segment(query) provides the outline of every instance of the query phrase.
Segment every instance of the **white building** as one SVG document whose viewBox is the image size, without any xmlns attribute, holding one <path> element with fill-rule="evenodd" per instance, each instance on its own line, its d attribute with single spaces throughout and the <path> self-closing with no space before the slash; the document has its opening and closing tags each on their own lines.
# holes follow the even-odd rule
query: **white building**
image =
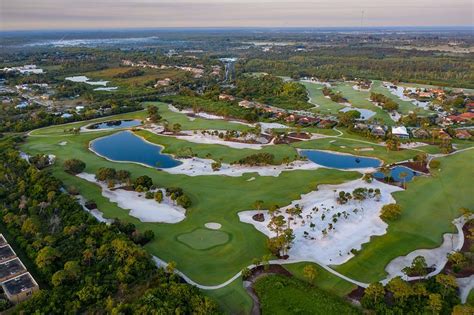
<svg viewBox="0 0 474 315">
<path fill-rule="evenodd" d="M 402 126 L 397 126 L 399 127 L 392 127 L 392 135 L 397 137 L 400 138 L 409 138 L 409 135 L 407 131 L 406 127 Z"/>
</svg>

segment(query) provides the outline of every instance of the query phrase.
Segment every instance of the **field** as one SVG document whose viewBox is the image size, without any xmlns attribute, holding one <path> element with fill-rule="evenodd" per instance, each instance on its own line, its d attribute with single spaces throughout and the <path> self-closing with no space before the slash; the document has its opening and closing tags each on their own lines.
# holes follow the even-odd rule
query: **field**
<svg viewBox="0 0 474 315">
<path fill-rule="evenodd" d="M 360 310 L 346 302 L 340 298 L 308 284 L 300 280 L 277 275 L 270 275 L 258 279 L 255 283 L 254 288 L 259 298 L 262 310 L 262 314 L 319 314 L 323 315 L 330 314 L 361 314 Z"/>
<path fill-rule="evenodd" d="M 255 200 L 264 200 L 264 207 L 274 203 L 284 206 L 304 193 L 314 190 L 320 184 L 336 184 L 359 178 L 359 173 L 320 168 L 316 170 L 284 172 L 279 177 L 266 177 L 251 173 L 239 177 L 174 175 L 132 163 L 114 163 L 97 156 L 88 149 L 89 142 L 95 138 L 110 134 L 116 131 L 99 131 L 75 135 L 64 133 L 64 129 L 88 125 L 91 121 L 44 128 L 32 132 L 21 149 L 30 154 L 43 153 L 56 155 L 57 159 L 51 171 L 68 186 L 75 186 L 86 199 L 94 200 L 106 218 L 118 218 L 134 224 L 142 231 L 152 229 L 157 237 L 145 247 L 149 252 L 164 260 L 177 262 L 177 268 L 195 281 L 203 285 L 217 285 L 229 279 L 255 259 L 267 254 L 266 237 L 251 226 L 240 222 L 237 215 L 239 211 L 253 209 Z M 458 207 L 474 207 L 471 196 L 469 181 L 473 174 L 469 164 L 474 158 L 474 149 L 441 159 L 442 169 L 432 177 L 421 177 L 408 184 L 408 191 L 396 193 L 394 197 L 404 210 L 401 219 L 390 225 L 387 235 L 373 238 L 358 255 L 345 264 L 334 268 L 343 274 L 366 283 L 384 278 L 384 267 L 391 259 L 422 247 L 434 247 L 440 245 L 442 233 L 454 230 L 450 220 L 459 216 Z M 71 158 L 78 158 L 86 162 L 86 173 L 94 173 L 101 167 L 110 167 L 129 170 L 133 177 L 148 174 L 159 187 L 180 186 L 192 200 L 192 206 L 188 209 L 186 220 L 176 224 L 144 223 L 128 215 L 128 210 L 122 209 L 102 196 L 99 186 L 66 173 L 62 169 L 63 161 Z M 329 150 L 379 158 L 389 163 L 410 159 L 419 152 L 412 150 L 388 151 L 384 147 L 344 130 L 341 135 L 334 130 L 325 130 L 332 137 L 284 145 L 267 146 L 261 151 L 273 153 L 278 161 L 287 156 L 293 159 L 297 148 Z M 301 300 L 296 300 L 304 311 L 313 312 L 311 299 L 334 302 L 334 297 L 320 290 L 328 291 L 336 296 L 343 296 L 356 287 L 318 267 L 318 276 L 313 289 L 303 282 L 292 280 L 286 289 L 267 283 L 261 286 L 273 296 L 281 297 L 265 304 L 264 313 L 279 312 L 272 307 L 287 307 L 296 310 L 297 304 L 285 300 L 283 296 L 309 290 L 310 294 L 301 296 Z M 162 145 L 165 153 L 175 154 L 188 147 L 199 157 L 210 156 L 228 163 L 260 151 L 248 149 L 235 149 L 213 144 L 198 144 L 154 134 L 148 131 L 135 131 L 141 136 L 152 142 Z M 203 291 L 210 296 L 217 298 L 221 306 L 230 313 L 249 312 L 252 302 L 243 288 L 241 278 L 218 290 Z M 197 118 L 191 122 L 184 114 L 172 112 L 164 103 L 148 103 L 158 106 L 161 115 L 170 123 L 180 123 L 183 130 L 216 129 L 230 129 L 247 130 L 248 126 L 221 120 L 209 120 Z M 116 119 L 145 119 L 145 110 L 94 120 L 95 122 Z M 302 269 L 307 263 L 284 265 L 299 279 L 303 279 Z M 209 230 L 203 226 L 210 221 L 223 224 L 220 230 Z M 437 152 L 437 146 L 427 146 L 424 150 Z M 337 299 L 336 307 L 348 307 L 342 301 Z M 361 148 L 372 148 L 372 151 L 360 151 Z M 67 145 L 58 145 L 65 140 Z"/>
</svg>

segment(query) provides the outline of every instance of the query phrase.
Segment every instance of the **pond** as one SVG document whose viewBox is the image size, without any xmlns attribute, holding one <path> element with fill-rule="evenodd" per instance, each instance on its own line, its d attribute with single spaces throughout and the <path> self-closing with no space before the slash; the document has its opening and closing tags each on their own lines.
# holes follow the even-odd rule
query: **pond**
<svg viewBox="0 0 474 315">
<path fill-rule="evenodd" d="M 346 107 L 342 109 L 341 108 L 340 112 L 346 112 L 354 110 L 359 112 L 361 114 L 360 119 L 361 120 L 367 120 L 372 117 L 376 114 L 375 112 L 367 109 L 364 109 L 352 107 Z"/>
<path fill-rule="evenodd" d="M 405 175 L 404 182 L 408 182 L 412 180 L 414 176 L 418 176 L 420 174 L 407 167 L 403 166 L 396 166 L 390 169 L 390 175 L 393 179 L 394 181 L 398 182 L 402 182 L 403 180 L 402 176 L 400 175 Z M 374 172 L 373 176 L 378 179 L 382 179 L 386 176 L 381 172 Z M 406 173 L 404 174 L 401 173 Z"/>
<path fill-rule="evenodd" d="M 124 162 L 134 162 L 157 168 L 171 168 L 182 164 L 169 155 L 161 153 L 162 147 L 148 142 L 129 131 L 122 131 L 108 136 L 96 139 L 90 143 L 90 148 L 97 154 L 110 160 Z"/>
<path fill-rule="evenodd" d="M 93 130 L 100 129 L 111 129 L 124 128 L 128 128 L 137 126 L 141 125 L 141 121 L 139 120 L 115 120 L 113 121 L 108 121 L 94 124 L 87 126 L 87 129 L 95 129 Z"/>
<path fill-rule="evenodd" d="M 347 169 L 368 168 L 372 167 L 374 168 L 379 167 L 382 163 L 379 159 L 352 155 L 341 154 L 324 151 L 314 150 L 301 150 L 299 155 L 306 157 L 311 161 L 319 165 L 332 168 L 343 169 Z"/>
</svg>

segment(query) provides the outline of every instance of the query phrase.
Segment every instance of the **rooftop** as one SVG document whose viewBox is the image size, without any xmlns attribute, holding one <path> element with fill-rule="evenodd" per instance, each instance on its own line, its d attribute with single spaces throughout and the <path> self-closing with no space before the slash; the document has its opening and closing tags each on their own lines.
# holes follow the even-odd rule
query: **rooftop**
<svg viewBox="0 0 474 315">
<path fill-rule="evenodd" d="M 7 243 L 3 235 L 1 233 L 0 235 L 0 247 L 6 245 Z"/>
<path fill-rule="evenodd" d="M 0 262 L 2 262 L 10 259 L 16 256 L 15 252 L 13 251 L 11 247 L 7 244 L 2 247 L 0 247 Z"/>
<path fill-rule="evenodd" d="M 11 295 L 16 295 L 26 290 L 36 287 L 37 285 L 36 283 L 29 273 L 25 273 L 25 274 L 19 276 L 5 282 L 1 285 L 4 287 L 5 291 Z"/>
<path fill-rule="evenodd" d="M 9 278 L 12 276 L 20 274 L 26 272 L 26 269 L 18 258 L 16 258 L 0 264 L 0 279 L 4 279 Z"/>
</svg>

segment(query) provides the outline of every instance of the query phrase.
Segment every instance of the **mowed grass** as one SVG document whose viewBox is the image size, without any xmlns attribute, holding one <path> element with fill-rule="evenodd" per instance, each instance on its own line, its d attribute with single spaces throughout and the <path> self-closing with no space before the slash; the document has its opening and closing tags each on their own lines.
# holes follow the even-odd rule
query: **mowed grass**
<svg viewBox="0 0 474 315">
<path fill-rule="evenodd" d="M 311 103 L 318 107 L 311 110 L 315 112 L 319 112 L 322 114 L 331 114 L 336 115 L 342 109 L 346 107 L 346 106 L 340 104 L 335 102 L 330 99 L 326 98 L 322 92 L 324 85 L 310 82 L 299 82 L 304 85 L 308 92 L 309 100 L 310 104 Z"/>
<path fill-rule="evenodd" d="M 262 177 L 255 173 L 246 174 L 242 177 L 210 176 L 191 177 L 183 175 L 175 175 L 131 163 L 114 163 L 99 157 L 88 150 L 88 142 L 109 132 L 99 132 L 76 135 L 48 137 L 30 137 L 21 149 L 32 154 L 38 153 L 53 154 L 58 158 L 51 169 L 54 175 L 64 181 L 66 185 L 75 185 L 87 199 L 93 199 L 107 218 L 118 218 L 133 223 L 142 231 L 150 229 L 155 232 L 156 238 L 146 246 L 150 253 L 168 261 L 176 261 L 179 268 L 194 280 L 206 285 L 215 285 L 225 281 L 251 262 L 253 258 L 260 257 L 268 253 L 266 246 L 266 237 L 251 225 L 242 223 L 238 219 L 237 212 L 252 209 L 255 200 L 262 200 L 267 204 L 276 203 L 283 206 L 298 198 L 303 194 L 315 189 L 320 184 L 337 184 L 360 177 L 359 173 L 324 169 L 312 171 L 300 171 L 284 172 L 278 177 Z M 120 208 L 102 196 L 98 186 L 66 173 L 62 169 L 63 162 L 71 157 L 83 160 L 87 166 L 85 172 L 94 173 L 101 167 L 110 167 L 129 170 L 134 176 L 149 175 L 157 185 L 163 187 L 177 186 L 183 188 L 194 204 L 187 210 L 187 218 L 182 222 L 174 224 L 144 223 L 128 215 L 128 211 Z M 191 232 L 197 228 L 203 228 L 206 222 L 218 222 L 222 224 L 222 231 L 228 233 L 231 239 L 228 243 L 203 251 L 193 249 L 175 239 L 178 235 Z M 68 141 L 67 145 L 59 146 L 60 141 Z M 246 181 L 252 177 L 256 177 L 254 181 Z"/>
<path fill-rule="evenodd" d="M 281 265 L 286 269 L 292 273 L 295 277 L 303 281 L 309 281 L 304 275 L 304 267 L 308 265 L 312 265 L 317 270 L 317 274 L 315 279 L 313 285 L 325 291 L 329 292 L 338 296 L 343 297 L 350 293 L 352 291 L 357 288 L 357 286 L 349 282 L 334 275 L 318 265 L 314 263 L 308 262 L 302 262 L 293 264 Z"/>
<path fill-rule="evenodd" d="M 189 246 L 194 249 L 201 250 L 207 249 L 227 243 L 230 239 L 229 234 L 225 232 L 221 231 L 213 230 L 202 228 L 197 228 L 191 232 L 182 234 L 177 236 L 177 240 Z"/>
<path fill-rule="evenodd" d="M 394 193 L 395 201 L 402 206 L 402 216 L 396 221 L 389 224 L 387 235 L 372 237 L 370 243 L 365 244 L 359 254 L 343 265 L 335 267 L 338 271 L 357 280 L 367 282 L 374 282 L 385 278 L 386 274 L 384 267 L 393 259 L 402 255 L 406 255 L 415 249 L 424 248 L 436 248 L 442 243 L 442 235 L 447 232 L 456 232 L 455 226 L 450 222 L 461 215 L 459 208 L 464 207 L 474 209 L 474 204 L 472 180 L 474 176 L 474 150 L 469 150 L 439 159 L 441 166 L 441 171 L 433 171 L 433 175 L 429 177 L 418 177 L 412 182 L 408 183 L 408 190 Z"/>
<path fill-rule="evenodd" d="M 284 314 L 319 314 L 323 315 L 332 314 L 361 314 L 361 311 L 339 297 L 315 287 L 311 286 L 305 282 L 300 280 L 279 275 L 268 275 L 257 280 L 253 286 L 259 298 L 262 312 L 263 315 L 267 314 L 271 315 Z"/>
<path fill-rule="evenodd" d="M 252 299 L 248 294 L 243 286 L 242 278 L 238 276 L 238 278 L 228 285 L 220 289 L 216 290 L 202 290 L 203 294 L 204 294 L 214 299 L 219 305 L 227 314 L 238 315 L 250 314 L 253 303 Z"/>
<path fill-rule="evenodd" d="M 276 162 L 279 162 L 286 157 L 293 161 L 298 155 L 297 151 L 291 146 L 283 144 L 283 145 L 264 146 L 261 150 L 232 148 L 224 145 L 208 144 L 201 144 L 190 142 L 185 140 L 177 139 L 173 137 L 158 135 L 145 130 L 139 130 L 134 133 L 153 143 L 163 145 L 164 147 L 163 153 L 176 154 L 190 148 L 199 158 L 210 158 L 216 160 L 222 159 L 223 162 L 228 163 L 236 162 L 236 161 L 249 155 L 264 152 L 274 154 Z"/>
<path fill-rule="evenodd" d="M 382 81 L 374 80 L 371 89 L 372 92 L 382 94 L 394 101 L 400 106 L 398 110 L 401 114 L 406 115 L 410 112 L 415 112 L 420 115 L 424 116 L 434 112 L 429 111 L 417 106 L 409 101 L 405 101 L 394 95 L 385 87 L 383 86 Z"/>
<path fill-rule="evenodd" d="M 380 108 L 374 105 L 370 100 L 370 92 L 366 91 L 360 91 L 356 90 L 352 87 L 353 83 L 345 82 L 333 86 L 332 89 L 336 91 L 340 91 L 345 98 L 355 107 L 370 110 L 376 113 L 372 118 L 376 118 L 382 121 L 385 125 L 391 126 L 395 124 L 387 112 Z"/>
</svg>

